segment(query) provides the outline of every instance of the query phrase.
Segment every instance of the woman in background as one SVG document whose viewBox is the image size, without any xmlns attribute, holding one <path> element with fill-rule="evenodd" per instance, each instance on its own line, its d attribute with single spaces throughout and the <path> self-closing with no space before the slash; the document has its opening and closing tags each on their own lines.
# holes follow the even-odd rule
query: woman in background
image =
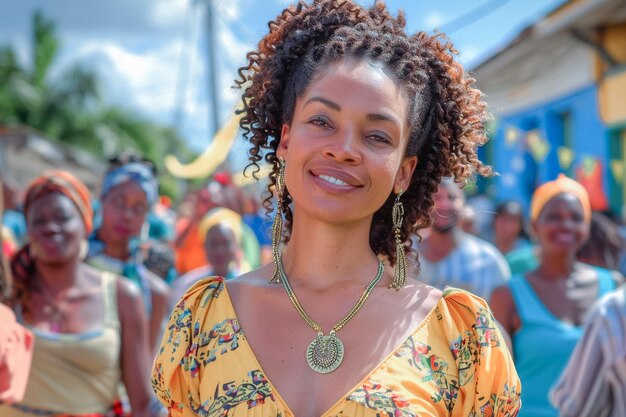
<svg viewBox="0 0 626 417">
<path fill-rule="evenodd" d="M 230 209 L 220 207 L 209 210 L 199 224 L 199 233 L 205 251 L 206 265 L 193 270 L 175 280 L 171 287 L 170 304 L 172 308 L 176 305 L 183 294 L 198 281 L 209 276 L 221 276 L 227 280 L 237 277 L 243 272 L 248 272 L 250 269 L 243 259 L 242 241 L 243 229 L 241 216 Z"/>
<path fill-rule="evenodd" d="M 86 248 L 86 238 L 92 228 L 92 212 L 88 190 L 82 183 L 67 172 L 51 171 L 34 180 L 27 191 L 24 205 L 29 241 L 16 255 L 11 263 L 15 286 L 7 302 L 15 310 L 18 320 L 35 334 L 35 346 L 31 370 L 24 399 L 13 405 L 0 405 L 0 414 L 4 417 L 26 417 L 43 415 L 83 416 L 102 416 L 119 415 L 118 386 L 122 381 L 128 394 L 134 416 L 148 417 L 156 414 L 152 411 L 148 381 L 149 366 L 146 319 L 140 294 L 136 286 L 109 273 L 103 273 L 82 263 Z"/>
<path fill-rule="evenodd" d="M 516 275 L 507 284 L 494 290 L 490 303 L 496 319 L 501 323 L 512 338 L 514 359 L 523 387 L 521 416 L 544 417 L 557 417 L 558 411 L 549 403 L 548 392 L 563 370 L 576 344 L 582 335 L 583 318 L 597 299 L 616 287 L 615 277 L 608 271 L 583 264 L 576 259 L 577 253 L 588 238 L 591 218 L 591 210 L 587 192 L 579 183 L 562 175 L 558 179 L 544 184 L 534 192 L 531 203 L 531 226 L 542 255 L 537 268 L 529 273 Z"/>
<path fill-rule="evenodd" d="M 141 244 L 142 232 L 150 208 L 158 197 L 158 185 L 152 169 L 146 162 L 131 158 L 114 161 L 104 176 L 101 192 L 100 223 L 89 239 L 89 249 L 86 262 L 92 266 L 125 277 L 137 285 L 141 291 L 146 312 L 145 316 L 149 323 L 149 345 L 152 351 L 156 346 L 166 313 L 169 290 L 167 284 L 144 265 Z"/>
</svg>

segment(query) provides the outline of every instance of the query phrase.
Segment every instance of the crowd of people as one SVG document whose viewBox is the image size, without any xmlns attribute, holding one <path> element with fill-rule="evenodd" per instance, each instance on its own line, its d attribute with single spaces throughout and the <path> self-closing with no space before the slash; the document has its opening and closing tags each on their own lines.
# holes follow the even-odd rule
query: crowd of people
<svg viewBox="0 0 626 417">
<path fill-rule="evenodd" d="M 249 171 L 269 163 L 271 170 L 264 193 L 234 185 L 228 172 L 216 173 L 202 188 L 188 192 L 176 206 L 160 193 L 155 164 L 130 151 L 111 160 L 98 189 L 90 191 L 79 179 L 64 170 L 47 171 L 22 188 L 3 177 L 2 270 L 0 302 L 0 415 L 8 417 L 56 416 L 103 417 L 132 415 L 137 417 L 274 416 L 613 416 L 626 416 L 626 249 L 618 224 L 592 209 L 584 186 L 563 175 L 536 188 L 527 211 L 516 201 L 499 201 L 489 221 L 476 228 L 477 218 L 487 213 L 468 202 L 463 187 L 473 176 L 493 173 L 477 157 L 477 148 L 485 142 L 486 104 L 455 57 L 453 47 L 439 35 L 406 34 L 403 15 L 392 17 L 381 2 L 367 9 L 350 1 L 320 0 L 287 8 L 269 26 L 270 30 L 240 71 L 244 136 L 251 143 Z"/>
</svg>

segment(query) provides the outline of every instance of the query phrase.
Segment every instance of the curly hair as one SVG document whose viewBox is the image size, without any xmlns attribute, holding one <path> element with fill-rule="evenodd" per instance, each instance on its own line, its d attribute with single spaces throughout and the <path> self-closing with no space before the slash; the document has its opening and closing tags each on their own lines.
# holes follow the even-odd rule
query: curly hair
<svg viewBox="0 0 626 417">
<path fill-rule="evenodd" d="M 481 92 L 472 87 L 473 80 L 455 59 L 456 51 L 441 33 L 433 36 L 420 32 L 409 36 L 404 30 L 405 20 L 401 12 L 394 18 L 380 1 L 367 10 L 350 0 L 315 0 L 310 4 L 301 2 L 286 9 L 273 21 L 269 21 L 269 33 L 258 43 L 258 50 L 247 53 L 247 65 L 240 68 L 237 84 L 242 90 L 243 113 L 240 125 L 246 139 L 251 142 L 248 170 L 256 177 L 262 162 L 272 164 L 264 206 L 271 211 L 272 191 L 275 187 L 279 161 L 276 152 L 281 139 L 281 126 L 291 123 L 296 101 L 304 92 L 318 71 L 325 66 L 346 57 L 372 60 L 384 64 L 408 97 L 410 134 L 405 156 L 418 156 L 418 164 L 412 176 L 410 185 L 402 197 L 405 208 L 405 219 L 400 235 L 405 243 L 420 229 L 430 225 L 433 197 L 443 176 L 451 176 L 461 183 L 472 174 L 491 175 L 491 168 L 480 163 L 476 149 L 487 141 L 483 124 L 487 115 Z M 396 259 L 391 213 L 395 195 L 391 193 L 384 205 L 374 213 L 370 235 L 370 246 L 375 253 L 386 256 L 393 265 Z M 293 217 L 290 207 L 291 199 L 286 188 L 282 200 L 286 234 L 283 241 L 288 241 Z"/>
</svg>

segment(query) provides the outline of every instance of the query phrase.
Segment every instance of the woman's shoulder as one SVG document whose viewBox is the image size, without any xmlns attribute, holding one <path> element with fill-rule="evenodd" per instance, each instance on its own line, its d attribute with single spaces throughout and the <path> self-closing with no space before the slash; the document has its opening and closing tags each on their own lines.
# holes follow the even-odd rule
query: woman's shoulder
<svg viewBox="0 0 626 417">
<path fill-rule="evenodd" d="M 176 307 L 180 309 L 192 309 L 194 313 L 198 314 L 207 309 L 211 306 L 213 300 L 217 300 L 225 289 L 225 280 L 223 277 L 215 276 L 207 276 L 198 280 L 188 288 L 180 299 Z"/>
<path fill-rule="evenodd" d="M 481 329 L 484 331 L 497 328 L 491 309 L 485 300 L 467 291 L 460 289 L 448 287 L 443 292 L 443 294 L 436 309 L 436 318 L 446 327 L 460 331 L 470 330 L 475 331 Z"/>
</svg>

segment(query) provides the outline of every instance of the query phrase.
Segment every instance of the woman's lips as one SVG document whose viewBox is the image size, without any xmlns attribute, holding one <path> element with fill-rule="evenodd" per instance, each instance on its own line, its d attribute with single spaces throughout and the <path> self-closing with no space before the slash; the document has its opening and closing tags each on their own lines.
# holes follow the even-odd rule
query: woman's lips
<svg viewBox="0 0 626 417">
<path fill-rule="evenodd" d="M 121 225 L 115 225 L 113 228 L 114 231 L 119 234 L 125 236 L 130 236 L 132 233 L 131 229 L 129 227 Z"/>
</svg>

